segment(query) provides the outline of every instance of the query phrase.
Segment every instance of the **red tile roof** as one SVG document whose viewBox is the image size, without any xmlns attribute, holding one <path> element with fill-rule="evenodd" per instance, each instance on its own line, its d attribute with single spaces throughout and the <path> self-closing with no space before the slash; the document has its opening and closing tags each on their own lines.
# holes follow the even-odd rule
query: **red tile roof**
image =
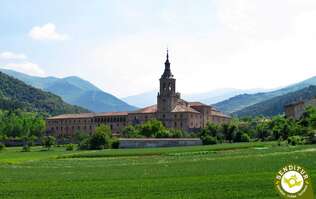
<svg viewBox="0 0 316 199">
<path fill-rule="evenodd" d="M 96 113 L 82 113 L 78 114 L 65 114 L 54 116 L 47 119 L 73 119 L 86 118 L 90 118 L 94 117 Z"/>
<path fill-rule="evenodd" d="M 198 102 L 189 102 L 189 105 L 192 106 L 210 106 L 205 104 L 204 103 Z"/>
<path fill-rule="evenodd" d="M 137 110 L 133 112 L 130 113 L 153 113 L 157 112 L 157 105 L 153 105 L 151 106 L 150 106 Z"/>
<path fill-rule="evenodd" d="M 101 113 L 89 113 L 71 114 L 64 114 L 55 116 L 48 118 L 49 120 L 60 119 L 70 119 L 91 118 L 95 117 L 110 116 L 123 116 L 128 115 L 128 112 L 103 112 Z"/>
<path fill-rule="evenodd" d="M 176 107 L 170 112 L 188 112 L 197 113 L 201 113 L 188 106 L 183 105 L 181 104 L 177 104 Z"/>
<path fill-rule="evenodd" d="M 96 116 L 123 116 L 128 115 L 128 112 L 102 112 L 100 113 L 96 113 L 95 117 Z"/>
</svg>

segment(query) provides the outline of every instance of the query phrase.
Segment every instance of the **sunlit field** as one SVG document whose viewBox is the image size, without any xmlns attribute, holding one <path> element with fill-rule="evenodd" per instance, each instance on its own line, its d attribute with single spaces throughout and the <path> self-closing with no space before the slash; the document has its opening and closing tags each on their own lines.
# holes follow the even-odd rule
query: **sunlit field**
<svg viewBox="0 0 316 199">
<path fill-rule="evenodd" d="M 181 147 L 173 148 L 127 149 L 92 151 L 66 151 L 64 147 L 56 147 L 49 151 L 44 150 L 40 147 L 34 147 L 31 152 L 20 152 L 22 148 L 7 148 L 0 153 L 0 198 L 124 198 L 128 199 L 139 198 L 230 198 L 279 198 L 274 190 L 273 181 L 274 176 L 280 167 L 287 163 L 296 163 L 305 167 L 315 180 L 316 174 L 316 145 L 310 145 L 290 147 L 285 145 L 279 146 L 275 143 L 262 143 L 235 144 L 222 144 L 210 146 Z"/>
</svg>

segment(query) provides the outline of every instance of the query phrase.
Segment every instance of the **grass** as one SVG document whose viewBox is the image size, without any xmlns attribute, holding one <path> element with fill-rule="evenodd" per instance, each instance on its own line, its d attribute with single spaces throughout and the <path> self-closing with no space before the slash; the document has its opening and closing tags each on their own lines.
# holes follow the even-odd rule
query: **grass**
<svg viewBox="0 0 316 199">
<path fill-rule="evenodd" d="M 274 143 L 248 143 L 246 144 L 225 144 L 209 146 L 182 147 L 172 148 L 130 149 L 91 151 L 67 151 L 62 147 L 57 147 L 50 151 L 44 151 L 39 147 L 32 148 L 32 152 L 20 152 L 21 148 L 10 148 L 0 152 L 0 198 L 126 198 L 130 199 L 141 198 L 219 198 L 227 199 L 232 198 L 278 198 L 273 186 L 273 179 L 278 169 L 288 163 L 293 162 L 304 166 L 315 180 L 316 174 L 316 146 L 310 145 L 292 147 L 284 146 L 279 147 Z"/>
</svg>

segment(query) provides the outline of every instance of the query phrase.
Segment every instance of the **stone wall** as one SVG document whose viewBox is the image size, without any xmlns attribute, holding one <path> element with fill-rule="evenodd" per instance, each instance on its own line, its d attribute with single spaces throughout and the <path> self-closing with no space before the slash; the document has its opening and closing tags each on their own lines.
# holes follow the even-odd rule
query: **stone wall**
<svg viewBox="0 0 316 199">
<path fill-rule="evenodd" d="M 200 139 L 196 138 L 129 138 L 123 138 L 121 139 L 120 140 L 120 148 L 141 148 L 160 147 L 170 147 L 183 146 L 187 146 L 202 145 L 202 141 Z"/>
</svg>

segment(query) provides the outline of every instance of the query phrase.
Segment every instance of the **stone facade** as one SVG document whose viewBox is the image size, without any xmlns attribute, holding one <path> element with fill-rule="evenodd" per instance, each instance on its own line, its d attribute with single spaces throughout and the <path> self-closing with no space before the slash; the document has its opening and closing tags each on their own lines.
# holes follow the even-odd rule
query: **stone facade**
<svg viewBox="0 0 316 199">
<path fill-rule="evenodd" d="M 309 106 L 313 106 L 316 107 L 316 98 L 306 101 L 301 101 L 292 103 L 285 106 L 284 109 L 285 115 L 287 118 L 298 119 L 302 116 L 305 111 L 305 108 Z"/>
<path fill-rule="evenodd" d="M 98 125 L 102 124 L 106 124 L 110 126 L 113 134 L 119 136 L 126 125 L 136 125 L 141 124 L 148 120 L 157 119 L 161 121 L 167 128 L 180 129 L 189 132 L 196 131 L 206 126 L 207 122 L 220 123 L 226 123 L 230 121 L 230 117 L 218 111 L 214 107 L 198 102 L 188 102 L 182 99 L 180 93 L 176 93 L 176 80 L 171 72 L 168 51 L 167 53 L 167 58 L 165 64 L 165 69 L 160 79 L 160 88 L 157 97 L 157 104 L 132 112 L 93 113 L 72 114 L 68 114 L 51 117 L 47 119 L 47 131 L 58 137 L 71 137 L 77 132 L 93 133 Z"/>
</svg>

